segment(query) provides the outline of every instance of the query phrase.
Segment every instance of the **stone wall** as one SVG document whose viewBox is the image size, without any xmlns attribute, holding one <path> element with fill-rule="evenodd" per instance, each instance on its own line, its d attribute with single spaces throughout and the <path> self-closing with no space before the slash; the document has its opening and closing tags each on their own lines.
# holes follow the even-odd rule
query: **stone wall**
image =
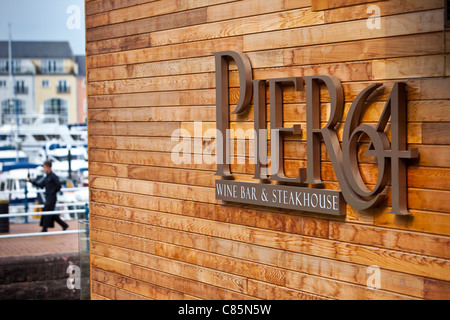
<svg viewBox="0 0 450 320">
<path fill-rule="evenodd" d="M 78 253 L 68 253 L 66 254 L 53 254 L 37 256 L 14 257 L 0 258 L 0 300 L 80 300 L 80 290 L 72 289 L 67 289 L 67 280 L 69 275 L 66 272 L 70 264 L 79 265 L 79 259 Z"/>
</svg>

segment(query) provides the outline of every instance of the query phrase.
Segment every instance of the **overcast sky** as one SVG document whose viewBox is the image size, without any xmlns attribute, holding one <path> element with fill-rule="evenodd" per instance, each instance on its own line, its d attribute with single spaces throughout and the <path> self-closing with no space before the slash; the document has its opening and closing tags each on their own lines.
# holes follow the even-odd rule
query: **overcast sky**
<svg viewBox="0 0 450 320">
<path fill-rule="evenodd" d="M 73 53 L 77 55 L 85 55 L 85 49 L 84 10 L 84 0 L 0 0 L 0 40 L 8 40 L 8 23 L 11 23 L 12 40 L 53 41 L 69 41 L 72 48 Z"/>
</svg>

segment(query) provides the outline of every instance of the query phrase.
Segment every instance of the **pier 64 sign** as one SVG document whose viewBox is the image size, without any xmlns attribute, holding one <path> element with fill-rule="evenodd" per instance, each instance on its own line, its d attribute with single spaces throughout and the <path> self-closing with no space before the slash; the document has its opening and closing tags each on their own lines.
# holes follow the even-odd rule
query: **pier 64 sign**
<svg viewBox="0 0 450 320">
<path fill-rule="evenodd" d="M 346 213 L 346 203 L 357 210 L 364 210 L 375 206 L 386 197 L 390 188 L 392 197 L 392 214 L 407 215 L 406 160 L 418 157 L 418 149 L 407 150 L 406 117 L 407 87 L 405 83 L 395 82 L 377 124 L 359 124 L 369 97 L 381 84 L 374 84 L 362 90 L 353 102 L 347 114 L 343 128 L 342 141 L 338 139 L 337 126 L 343 120 L 344 108 L 344 92 L 341 83 L 335 76 L 325 75 L 264 79 L 253 79 L 251 64 L 244 53 L 233 51 L 215 52 L 216 75 L 217 169 L 216 175 L 221 177 L 215 181 L 216 198 L 226 201 L 338 215 Z M 230 133 L 230 114 L 242 114 L 250 110 L 252 96 L 254 104 L 254 157 L 255 169 L 254 178 L 260 182 L 246 182 L 234 180 L 231 170 Z M 297 177 L 286 177 L 284 170 L 284 136 L 297 135 L 306 129 L 306 168 L 299 168 Z M 287 86 L 293 86 L 296 91 L 304 91 L 306 98 L 306 127 L 296 124 L 288 128 L 283 127 L 283 89 Z M 378 170 L 378 177 L 375 185 L 369 188 L 363 180 L 358 163 L 358 144 L 363 136 L 370 143 L 365 155 L 375 157 Z M 322 188 L 321 171 L 321 140 L 325 146 L 341 190 L 326 190 Z M 234 110 L 230 113 L 229 92 L 229 60 L 235 60 L 239 77 L 239 99 Z M 320 93 L 321 85 L 328 91 L 330 100 L 329 115 L 325 126 L 321 126 L 320 111 L 321 98 Z M 268 85 L 270 96 L 270 159 L 268 155 L 266 101 L 266 89 Z M 390 140 L 385 133 L 390 119 Z"/>
</svg>

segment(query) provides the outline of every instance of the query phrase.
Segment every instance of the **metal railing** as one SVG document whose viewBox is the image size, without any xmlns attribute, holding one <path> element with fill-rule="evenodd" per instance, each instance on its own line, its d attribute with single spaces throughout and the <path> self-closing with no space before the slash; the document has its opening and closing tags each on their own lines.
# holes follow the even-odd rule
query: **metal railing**
<svg viewBox="0 0 450 320">
<path fill-rule="evenodd" d="M 66 234 L 74 234 L 85 233 L 85 231 L 81 230 L 71 230 L 67 231 L 60 231 L 44 232 L 28 233 L 14 234 L 0 235 L 0 239 L 11 238 L 17 238 L 39 236 L 59 235 Z"/>
<path fill-rule="evenodd" d="M 24 217 L 40 215 L 41 216 L 59 214 L 69 214 L 73 213 L 78 214 L 82 213 L 86 214 L 86 219 L 89 213 L 89 208 L 87 202 L 84 209 L 64 210 L 47 211 L 37 212 L 16 213 L 0 214 L 0 219 L 3 218 Z M 13 238 L 31 237 L 42 236 L 48 236 L 66 234 L 81 233 L 85 233 L 85 230 L 70 230 L 68 231 L 58 231 L 42 232 L 20 233 L 6 234 L 0 235 L 0 239 Z"/>
<path fill-rule="evenodd" d="M 72 210 L 61 210 L 49 211 L 37 212 L 23 213 L 3 214 L 0 215 L 0 218 L 19 217 L 29 216 L 44 215 L 51 215 L 69 213 L 67 214 L 74 213 L 84 213 L 87 211 L 84 209 L 76 209 Z"/>
<path fill-rule="evenodd" d="M 28 210 L 40 209 L 45 206 L 42 204 L 29 206 L 27 201 L 22 205 L 18 205 L 10 206 L 16 209 L 20 208 L 25 210 L 25 212 L 0 214 L 0 219 L 6 218 L 25 217 L 25 223 L 28 223 L 28 217 L 33 216 L 53 215 L 64 214 L 85 214 L 87 220 L 88 218 L 89 208 L 87 202 L 67 202 L 57 203 L 55 207 L 79 207 L 83 206 L 85 208 L 73 209 L 69 209 L 49 211 L 36 211 L 28 212 Z M 10 234 L 0 234 L 0 239 L 24 237 L 41 236 L 56 235 L 66 234 L 83 233 L 86 231 L 80 230 L 71 230 L 67 231 L 61 231 L 41 232 Z M 80 187 L 78 188 L 62 188 L 60 192 L 70 191 L 69 192 L 88 189 L 85 187 Z M 1 193 L 8 194 L 23 194 L 23 191 L 1 191 Z M 27 193 L 44 193 L 44 190 L 34 190 Z"/>
<path fill-rule="evenodd" d="M 66 214 L 75 213 L 77 214 L 84 213 L 88 216 L 88 206 L 86 203 L 84 209 L 64 210 L 60 210 L 40 212 L 20 213 L 4 214 L 0 214 L 0 218 L 20 217 L 27 216 L 45 215 Z M 66 234 L 83 233 L 86 231 L 80 230 L 71 230 L 67 231 L 60 231 L 42 232 L 30 233 L 8 234 L 0 235 L 0 239 L 25 237 L 40 236 L 57 235 Z"/>
<path fill-rule="evenodd" d="M 75 207 L 80 206 L 84 206 L 88 203 L 84 202 L 68 202 L 66 203 L 58 203 L 57 202 L 56 207 L 69 207 L 73 206 Z M 44 204 L 39 204 L 41 205 L 29 205 L 28 208 L 32 210 L 35 209 L 39 209 L 44 208 Z M 25 208 L 25 205 L 14 205 L 14 208 Z"/>
<path fill-rule="evenodd" d="M 62 189 L 58 192 L 73 191 L 86 190 L 89 188 L 85 187 L 75 187 L 71 188 L 60 188 Z M 2 190 L 0 193 L 9 194 L 22 194 L 25 192 L 23 191 L 18 191 Z M 45 190 L 41 189 L 32 189 L 32 191 L 26 191 L 29 193 L 45 193 Z"/>
</svg>

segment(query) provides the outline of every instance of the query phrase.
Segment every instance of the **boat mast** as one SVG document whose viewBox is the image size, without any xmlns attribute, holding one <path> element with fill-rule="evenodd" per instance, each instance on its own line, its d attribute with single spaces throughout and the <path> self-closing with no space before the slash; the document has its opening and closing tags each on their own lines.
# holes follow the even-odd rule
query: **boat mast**
<svg viewBox="0 0 450 320">
<path fill-rule="evenodd" d="M 12 40 L 11 24 L 9 22 L 8 26 L 9 34 L 8 44 L 9 66 L 9 74 L 10 82 L 12 83 L 13 97 L 14 108 L 16 116 L 16 129 L 14 142 L 16 146 L 16 162 L 20 161 L 19 160 L 19 151 L 20 147 L 19 146 L 20 128 L 19 117 L 18 104 L 15 86 L 15 80 L 13 66 Z"/>
</svg>

